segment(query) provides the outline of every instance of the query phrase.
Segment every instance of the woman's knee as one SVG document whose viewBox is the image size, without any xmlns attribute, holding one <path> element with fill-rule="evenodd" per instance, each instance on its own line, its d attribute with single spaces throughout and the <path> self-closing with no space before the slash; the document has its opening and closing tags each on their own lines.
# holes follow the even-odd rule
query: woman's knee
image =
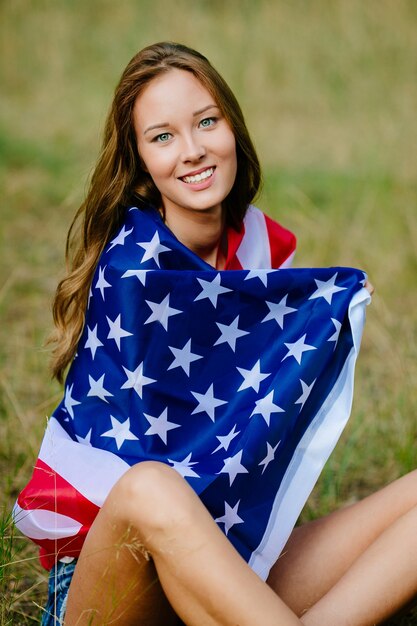
<svg viewBox="0 0 417 626">
<path fill-rule="evenodd" d="M 146 461 L 138 464 L 129 469 L 114 486 L 106 502 L 107 508 L 111 507 L 123 521 L 137 529 L 143 539 L 158 532 L 164 532 L 176 526 L 185 526 L 193 517 L 193 512 L 200 502 L 186 482 L 176 471 L 166 464 L 152 461 Z"/>
</svg>

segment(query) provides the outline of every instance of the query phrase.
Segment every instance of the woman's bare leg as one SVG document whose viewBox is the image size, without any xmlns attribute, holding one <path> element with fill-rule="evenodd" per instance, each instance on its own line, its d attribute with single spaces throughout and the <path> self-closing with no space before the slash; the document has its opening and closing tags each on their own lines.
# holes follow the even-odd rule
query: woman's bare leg
<svg viewBox="0 0 417 626">
<path fill-rule="evenodd" d="M 331 514 L 324 518 L 304 525 L 294 530 L 281 556 L 271 571 L 268 583 L 299 616 L 316 603 L 320 606 L 319 600 L 333 588 L 361 555 L 365 555 L 375 541 L 392 527 L 392 533 L 387 534 L 388 548 L 392 544 L 394 550 L 401 550 L 402 537 L 408 537 L 406 515 L 412 509 L 417 506 L 417 470 L 396 481 L 362 501 Z M 399 599 L 401 594 L 412 588 L 412 580 L 403 580 L 398 595 L 393 586 L 390 596 L 395 605 L 395 595 Z M 390 571 L 395 575 L 400 569 L 399 557 L 393 559 Z M 376 560 L 382 559 L 380 568 L 383 568 L 383 554 L 379 555 L 375 544 L 371 553 Z M 417 533 L 417 526 L 407 545 L 411 555 L 413 548 L 412 542 Z M 400 521 L 404 515 L 404 529 L 400 531 Z M 417 558 L 414 545 L 413 559 Z M 363 589 L 367 588 L 365 583 Z"/>
<path fill-rule="evenodd" d="M 410 601 L 417 593 L 417 506 L 402 516 L 384 531 L 353 564 L 337 583 L 301 619 L 306 626 L 371 626 L 381 623 Z"/>
<path fill-rule="evenodd" d="M 118 483 L 102 508 L 88 534 L 76 566 L 69 592 L 65 621 L 65 626 L 100 626 L 109 624 L 126 625 L 173 626 L 178 623 L 178 619 L 170 605 L 161 587 L 154 564 L 134 528 L 125 523 L 122 513 L 127 510 L 132 503 L 122 501 L 122 491 Z M 138 504 L 138 508 L 146 508 L 152 504 L 145 501 Z"/>
<path fill-rule="evenodd" d="M 114 624 L 120 626 L 168 626 L 175 623 L 175 616 L 165 597 L 188 626 L 252 626 L 261 624 L 265 626 L 298 626 L 302 623 L 266 584 L 249 568 L 217 526 L 199 499 L 181 476 L 167 466 L 147 461 L 136 466 L 124 475 L 111 492 L 89 533 L 78 562 L 70 588 L 65 626 L 76 626 Z M 155 578 L 154 565 L 163 589 Z M 152 561 L 146 561 L 147 551 L 152 555 Z"/>
<path fill-rule="evenodd" d="M 293 625 L 301 623 L 275 594 L 250 570 L 218 528 L 195 494 L 171 468 L 153 463 L 143 463 L 128 472 L 111 493 L 90 532 L 78 564 L 70 592 L 66 625 L 83 624 L 154 625 L 175 623 L 175 618 L 157 582 L 146 593 L 142 590 L 154 580 L 153 564 L 145 560 L 143 547 L 151 553 L 164 591 L 178 614 L 189 626 L 240 625 Z M 298 546 L 291 540 L 286 558 L 286 575 L 294 574 L 286 588 L 289 596 L 311 594 L 317 586 L 310 579 L 305 587 L 299 587 L 300 564 L 303 558 L 298 550 L 308 535 L 320 540 L 322 553 L 318 555 L 307 549 L 306 568 L 322 574 L 329 588 L 323 592 L 325 585 L 320 581 L 322 596 L 301 620 L 309 626 L 345 625 L 354 626 L 373 624 L 394 611 L 417 589 L 417 575 L 415 571 L 417 508 L 413 507 L 416 473 L 402 479 L 382 492 L 315 525 L 315 532 L 300 529 Z M 340 550 L 345 559 L 335 558 L 329 539 L 320 536 L 325 523 L 330 535 L 339 540 L 350 535 L 350 522 L 357 537 L 366 536 L 366 545 L 347 542 Z M 376 529 L 372 515 L 382 514 L 386 530 Z M 339 574 L 339 580 L 330 582 L 325 572 L 329 569 Z M 395 521 L 388 521 L 386 511 L 391 511 Z M 353 558 L 347 556 L 353 547 L 357 551 Z M 275 582 L 279 583 L 280 575 L 275 567 Z M 290 548 L 295 565 L 289 560 Z M 368 515 L 361 517 L 366 508 Z"/>
</svg>

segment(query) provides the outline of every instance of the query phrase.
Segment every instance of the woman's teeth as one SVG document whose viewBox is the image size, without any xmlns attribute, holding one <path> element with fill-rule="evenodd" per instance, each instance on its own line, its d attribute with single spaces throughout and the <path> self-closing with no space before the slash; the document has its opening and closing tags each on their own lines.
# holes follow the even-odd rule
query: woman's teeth
<svg viewBox="0 0 417 626">
<path fill-rule="evenodd" d="M 215 168 L 208 168 L 208 169 L 198 174 L 191 176 L 186 176 L 182 177 L 182 180 L 187 183 L 197 183 L 202 181 L 213 175 L 214 169 Z"/>
</svg>

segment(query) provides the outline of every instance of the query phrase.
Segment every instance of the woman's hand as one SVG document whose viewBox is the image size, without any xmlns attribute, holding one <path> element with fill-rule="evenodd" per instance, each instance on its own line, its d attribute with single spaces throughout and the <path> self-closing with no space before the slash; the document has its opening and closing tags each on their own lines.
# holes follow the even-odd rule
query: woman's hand
<svg viewBox="0 0 417 626">
<path fill-rule="evenodd" d="M 371 296 L 373 294 L 375 290 L 372 284 L 367 280 L 365 281 L 364 287 L 367 289 Z"/>
</svg>

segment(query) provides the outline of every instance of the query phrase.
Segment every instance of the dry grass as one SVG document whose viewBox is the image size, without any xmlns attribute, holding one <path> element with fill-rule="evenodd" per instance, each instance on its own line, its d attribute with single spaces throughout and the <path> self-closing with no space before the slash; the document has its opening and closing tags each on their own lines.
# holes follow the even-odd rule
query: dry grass
<svg viewBox="0 0 417 626">
<path fill-rule="evenodd" d="M 197 0 L 149 1 L 71 0 L 4 0 L 0 5 L 3 98 L 0 103 L 0 183 L 3 190 L 0 220 L 0 479 L 4 513 L 0 533 L 0 626 L 36 624 L 38 612 L 35 605 L 45 597 L 45 575 L 37 565 L 35 549 L 20 537 L 14 537 L 7 513 L 30 473 L 47 416 L 59 399 L 60 389 L 49 378 L 43 340 L 51 325 L 50 300 L 61 269 L 65 236 L 72 214 L 84 192 L 85 182 L 97 152 L 100 130 L 118 74 L 135 51 L 154 40 L 179 40 L 204 52 L 222 72 L 237 93 L 266 169 L 265 192 L 259 203 L 299 234 L 298 265 L 355 265 L 367 270 L 377 290 L 370 311 L 357 373 L 356 398 L 351 422 L 304 513 L 305 520 L 320 515 L 348 500 L 354 500 L 416 466 L 417 346 L 416 293 L 417 245 L 416 181 L 417 143 L 415 119 L 417 52 L 417 6 L 412 0 L 344 1 Z M 410 614 L 391 622 L 403 626 L 417 623 Z"/>
</svg>

